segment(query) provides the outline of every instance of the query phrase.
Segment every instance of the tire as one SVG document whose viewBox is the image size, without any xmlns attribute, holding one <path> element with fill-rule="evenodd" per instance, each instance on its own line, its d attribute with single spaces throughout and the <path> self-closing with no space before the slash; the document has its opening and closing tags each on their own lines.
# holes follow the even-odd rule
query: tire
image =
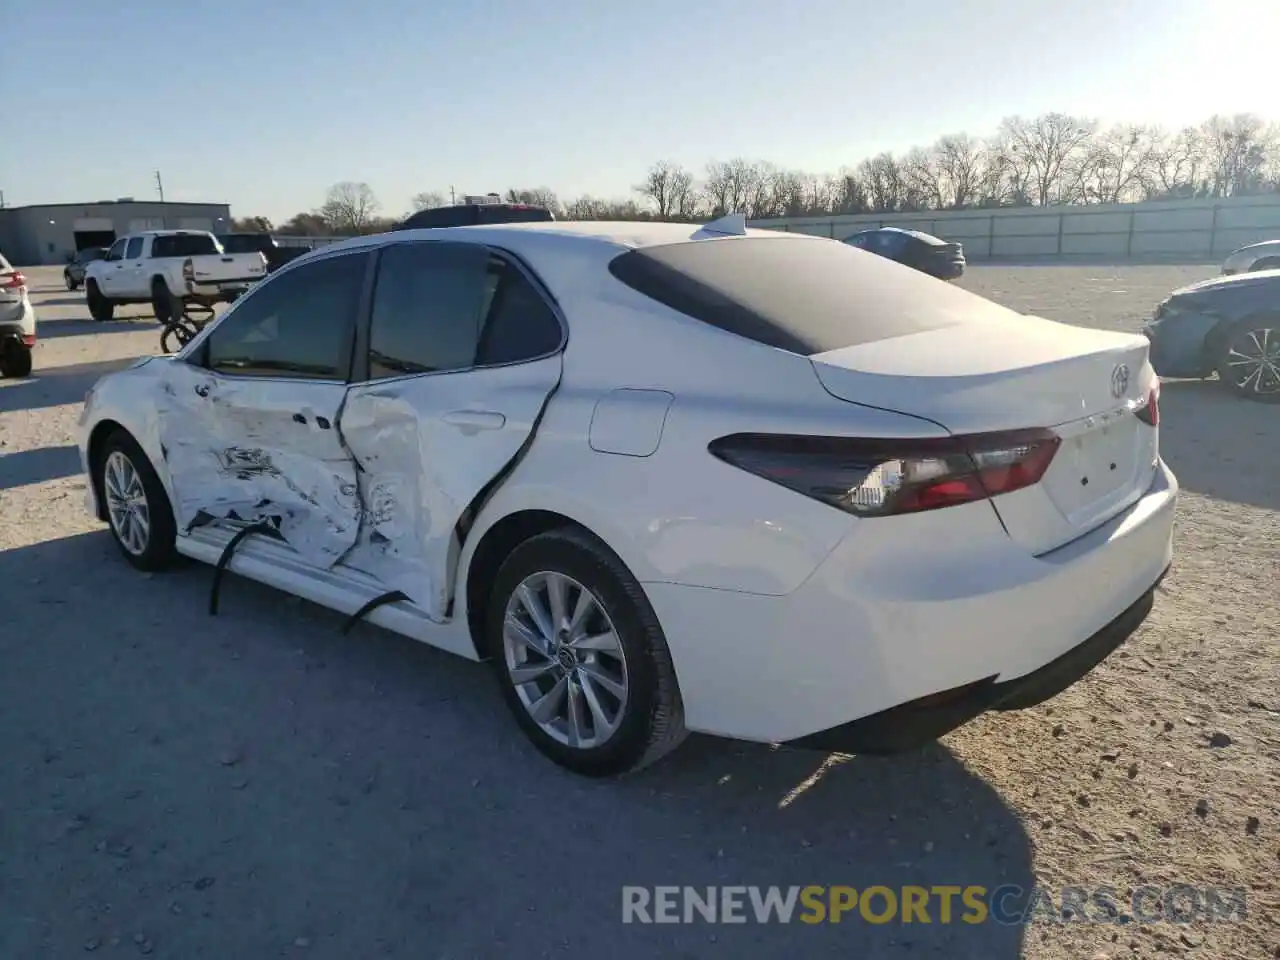
<svg viewBox="0 0 1280 960">
<path fill-rule="evenodd" d="M 1243 319 L 1235 323 L 1222 338 L 1216 362 L 1216 370 L 1222 383 L 1240 397 L 1259 402 L 1280 403 L 1280 314 L 1266 314 Z"/>
<path fill-rule="evenodd" d="M 93 465 L 95 490 L 105 506 L 112 536 L 125 559 L 136 568 L 143 571 L 159 571 L 171 566 L 176 558 L 176 526 L 169 499 L 149 460 L 133 438 L 123 430 L 115 430 L 105 439 Z M 121 515 L 113 510 L 114 491 L 123 488 L 137 490 L 137 485 L 128 482 L 128 467 L 132 470 L 141 488 L 141 500 L 146 512 L 147 530 L 140 540 L 130 541 L 126 522 Z M 121 458 L 127 467 L 121 468 Z M 114 479 L 107 476 L 109 472 L 114 474 Z M 137 517 L 136 509 L 131 516 Z"/>
<path fill-rule="evenodd" d="M 1280 258 L 1274 257 L 1270 257 L 1259 260 L 1252 265 L 1249 272 L 1256 272 L 1265 270 L 1280 269 Z"/>
<path fill-rule="evenodd" d="M 102 295 L 96 281 L 90 280 L 86 285 L 86 301 L 92 319 L 98 322 L 108 322 L 113 319 L 114 303 L 109 299 Z"/>
<path fill-rule="evenodd" d="M 33 366 L 33 350 L 14 339 L 0 344 L 0 375 L 9 378 L 25 378 L 31 374 Z"/>
<path fill-rule="evenodd" d="M 64 271 L 64 282 L 67 290 L 73 292 L 77 289 L 78 284 L 74 279 L 69 272 Z"/>
<path fill-rule="evenodd" d="M 686 736 L 683 706 L 668 646 L 656 616 L 636 579 L 605 545 L 584 531 L 566 527 L 544 533 L 525 541 L 512 552 L 496 576 L 485 613 L 486 640 L 502 694 L 518 725 L 541 753 L 559 765 L 581 775 L 607 778 L 650 766 L 680 744 Z M 550 613 L 549 595 L 541 591 L 549 577 L 566 586 L 565 613 L 575 610 L 581 590 L 588 591 L 595 605 L 577 633 L 580 640 L 592 635 L 598 642 L 590 646 L 572 646 L 566 630 L 548 645 L 520 596 L 527 589 L 543 613 Z M 548 722 L 561 728 L 553 734 L 534 718 L 526 701 L 535 702 L 557 689 L 564 691 L 554 700 L 563 716 Z M 545 651 L 539 655 L 512 630 L 504 632 L 510 606 L 513 620 Z M 571 702 L 578 703 L 579 730 L 592 733 L 574 743 L 570 734 Z M 512 668 L 538 668 L 538 679 L 517 684 Z M 617 642 L 610 651 L 597 644 L 610 625 Z M 602 676 L 613 682 L 612 689 L 600 681 Z"/>
<path fill-rule="evenodd" d="M 172 295 L 167 285 L 162 278 L 157 277 L 153 279 L 151 286 L 151 299 L 154 316 L 161 324 L 168 325 L 181 319 L 183 313 L 181 301 Z"/>
</svg>

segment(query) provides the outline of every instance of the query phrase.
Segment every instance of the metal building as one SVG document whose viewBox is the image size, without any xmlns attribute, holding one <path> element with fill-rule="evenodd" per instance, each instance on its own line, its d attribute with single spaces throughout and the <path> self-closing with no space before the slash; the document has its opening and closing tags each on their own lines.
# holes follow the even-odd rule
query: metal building
<svg viewBox="0 0 1280 960">
<path fill-rule="evenodd" d="M 156 229 L 193 229 L 220 233 L 230 230 L 230 209 L 229 204 L 141 201 L 121 197 L 117 200 L 86 203 L 32 205 L 0 208 L 0 251 L 14 265 L 28 266 L 63 263 L 80 248 L 109 245 L 117 238 L 132 232 Z"/>
</svg>

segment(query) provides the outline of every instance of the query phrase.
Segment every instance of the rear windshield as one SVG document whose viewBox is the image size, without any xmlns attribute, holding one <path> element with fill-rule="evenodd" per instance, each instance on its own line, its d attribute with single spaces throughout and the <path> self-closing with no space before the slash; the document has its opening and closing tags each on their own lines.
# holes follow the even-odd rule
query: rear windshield
<svg viewBox="0 0 1280 960">
<path fill-rule="evenodd" d="M 840 242 L 815 239 L 748 237 L 653 246 L 626 252 L 610 261 L 609 271 L 627 286 L 673 309 L 728 332 L 774 347 L 805 355 L 952 326 L 999 309 L 994 303 L 953 285 Z"/>
<path fill-rule="evenodd" d="M 220 253 L 213 235 L 203 234 L 157 235 L 153 241 L 151 256 L 156 258 L 165 257 L 188 257 Z"/>
<path fill-rule="evenodd" d="M 270 245 L 268 239 L 255 235 L 223 235 L 218 238 L 224 252 L 231 254 L 260 252 Z"/>
<path fill-rule="evenodd" d="M 479 206 L 478 223 L 487 224 L 554 221 L 554 217 L 548 209 L 533 207 L 516 207 L 504 205 Z"/>
</svg>

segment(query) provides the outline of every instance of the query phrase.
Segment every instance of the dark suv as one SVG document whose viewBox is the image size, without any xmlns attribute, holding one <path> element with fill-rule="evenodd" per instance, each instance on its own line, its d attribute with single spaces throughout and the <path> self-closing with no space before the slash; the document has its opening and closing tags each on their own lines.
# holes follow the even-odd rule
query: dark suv
<svg viewBox="0 0 1280 960">
<path fill-rule="evenodd" d="M 423 210 L 412 215 L 393 229 L 400 230 L 525 222 L 545 222 L 556 220 L 551 211 L 545 207 L 530 204 L 495 202 L 471 202 Z"/>
<path fill-rule="evenodd" d="M 86 264 L 101 259 L 106 255 L 107 248 L 101 247 L 88 247 L 80 250 L 72 257 L 64 268 L 64 283 L 67 290 L 74 291 L 83 284 Z"/>
</svg>

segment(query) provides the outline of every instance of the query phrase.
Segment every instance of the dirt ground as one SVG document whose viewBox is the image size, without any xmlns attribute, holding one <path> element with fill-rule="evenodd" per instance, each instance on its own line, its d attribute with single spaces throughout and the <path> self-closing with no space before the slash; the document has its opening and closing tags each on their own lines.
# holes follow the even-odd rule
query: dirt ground
<svg viewBox="0 0 1280 960">
<path fill-rule="evenodd" d="M 61 290 L 58 269 L 31 270 L 42 327 L 33 379 L 0 384 L 0 958 L 128 957 L 517 958 L 567 955 L 652 958 L 840 956 L 1068 960 L 1184 955 L 1196 958 L 1280 957 L 1280 650 L 1280 409 L 1233 400 L 1212 383 L 1167 383 L 1161 448 L 1183 486 L 1175 565 L 1143 630 L 1085 681 L 1037 710 L 984 717 L 925 752 L 888 759 L 832 757 L 696 738 L 661 765 L 619 783 L 590 783 L 558 771 L 527 747 L 505 711 L 485 669 L 366 626 L 343 638 L 337 616 L 234 577 L 224 587 L 220 616 L 206 614 L 211 569 L 193 565 L 163 576 L 141 577 L 119 558 L 104 529 L 86 516 L 72 429 L 85 391 L 98 375 L 157 348 L 157 327 L 141 309 L 108 326 L 89 323 L 80 295 Z M 1115 887 L 1124 923 L 941 924 L 866 924 L 622 925 L 621 886 L 652 885 L 1040 885 L 1059 904 L 1061 886 Z M 1093 327 L 1134 330 L 1170 289 L 1213 274 L 1214 266 L 1071 266 L 972 266 L 963 285 L 1016 308 Z M 1247 887 L 1246 917 L 1217 924 L 1141 923 L 1127 913 L 1129 892 L 1146 884 Z"/>
</svg>

